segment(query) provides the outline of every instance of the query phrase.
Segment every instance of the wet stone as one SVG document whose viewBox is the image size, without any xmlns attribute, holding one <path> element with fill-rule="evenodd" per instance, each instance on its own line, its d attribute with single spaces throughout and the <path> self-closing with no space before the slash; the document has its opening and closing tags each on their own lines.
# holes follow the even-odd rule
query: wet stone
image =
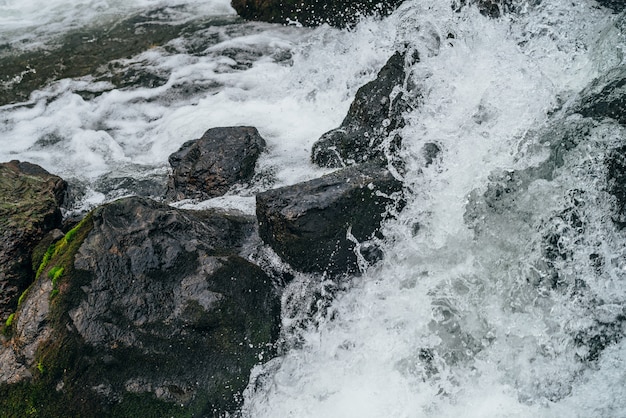
<svg viewBox="0 0 626 418">
<path fill-rule="evenodd" d="M 366 242 L 377 236 L 381 223 L 387 215 L 388 206 L 399 205 L 402 184 L 386 170 L 372 165 L 350 167 L 307 182 L 267 191 L 257 195 L 257 217 L 259 221 L 259 233 L 264 242 L 270 245 L 272 249 L 295 269 L 305 272 L 325 272 L 331 275 L 339 275 L 343 273 L 354 273 L 359 271 L 359 260 L 355 253 L 356 245 L 360 243 L 361 255 L 366 261 L 373 263 L 379 260 L 383 255 L 379 248 Z"/>
<path fill-rule="evenodd" d="M 320 166 L 336 168 L 371 161 L 375 161 L 382 165 L 386 165 L 388 159 L 397 153 L 402 140 L 396 130 L 404 126 L 403 114 L 418 103 L 420 94 L 407 88 L 406 83 L 405 63 L 407 58 L 405 53 L 396 52 L 379 72 L 376 79 L 364 85 L 358 90 L 346 116 L 339 127 L 325 133 L 312 147 L 312 162 Z"/>
<path fill-rule="evenodd" d="M 62 179 L 49 173 L 40 166 L 25 162 L 13 161 L 0 164 L 0 320 L 4 323 L 9 315 L 16 309 L 20 295 L 35 278 L 31 263 L 32 250 L 48 232 L 61 227 L 62 221 L 60 206 L 63 202 L 67 185 Z"/>
<path fill-rule="evenodd" d="M 241 185 L 251 180 L 253 176 L 256 162 L 260 154 L 265 148 L 265 141 L 254 127 L 226 127 L 209 129 L 200 139 L 189 141 L 182 145 L 180 149 L 168 158 L 173 171 L 168 183 L 167 198 L 174 200 L 191 199 L 207 199 L 223 195 L 231 188 L 236 185 Z"/>
</svg>

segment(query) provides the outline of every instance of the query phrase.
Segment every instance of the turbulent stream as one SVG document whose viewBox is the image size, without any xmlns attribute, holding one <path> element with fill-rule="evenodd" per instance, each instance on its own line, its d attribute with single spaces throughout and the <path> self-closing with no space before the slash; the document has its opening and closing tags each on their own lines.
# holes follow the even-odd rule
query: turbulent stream
<svg viewBox="0 0 626 418">
<path fill-rule="evenodd" d="M 311 145 L 325 132 L 340 125 L 358 88 L 372 79 L 396 49 L 417 50 L 420 61 L 410 65 L 408 81 L 421 93 L 402 130 L 404 169 L 399 172 L 408 190 L 405 210 L 384 225 L 383 260 L 338 285 L 316 275 L 298 275 L 284 290 L 281 355 L 256 367 L 244 396 L 244 417 L 626 417 L 626 236 L 615 221 L 614 199 L 607 185 L 607 155 L 624 144 L 625 128 L 611 120 L 593 121 L 568 111 L 591 81 L 623 62 L 625 18 L 590 1 L 553 0 L 518 2 L 514 12 L 497 19 L 486 18 L 474 6 L 455 11 L 447 1 L 409 0 L 385 20 L 366 19 L 350 30 L 246 23 L 238 19 L 226 0 L 119 1 L 115 0 L 0 0 L 0 59 L 35 51 L 43 56 L 56 48 L 64 35 L 78 29 L 87 43 L 91 32 L 115 27 L 130 16 L 140 16 L 133 28 L 138 35 L 146 24 L 187 27 L 162 44 L 102 65 L 87 75 L 65 78 L 30 93 L 28 99 L 0 107 L 0 162 L 16 159 L 34 162 L 67 180 L 73 188 L 67 216 L 127 194 L 159 195 L 168 171 L 167 156 L 212 126 L 255 125 L 268 144 L 252 184 L 212 201 L 179 203 L 185 207 L 227 206 L 253 213 L 255 192 L 316 177 L 327 172 L 310 164 Z M 17 86 L 36 69 L 1 79 L 5 89 Z M 422 149 L 430 142 L 442 149 L 432 164 L 426 164 Z"/>
</svg>

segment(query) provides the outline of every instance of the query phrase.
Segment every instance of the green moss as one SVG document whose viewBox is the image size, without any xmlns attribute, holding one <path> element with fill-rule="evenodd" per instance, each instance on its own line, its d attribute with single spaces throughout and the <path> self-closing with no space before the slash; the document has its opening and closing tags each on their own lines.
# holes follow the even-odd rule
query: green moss
<svg viewBox="0 0 626 418">
<path fill-rule="evenodd" d="M 77 231 L 76 227 L 67 232 L 67 233 L 64 238 L 65 238 L 66 242 L 69 243 L 75 238 Z"/>
<path fill-rule="evenodd" d="M 48 271 L 48 276 L 51 280 L 54 288 L 56 288 L 57 283 L 59 278 L 63 275 L 65 269 L 64 268 L 59 266 L 54 267 Z"/>
<path fill-rule="evenodd" d="M 46 261 L 46 257 L 42 260 L 42 264 L 38 270 L 41 274 L 45 273 L 52 281 L 53 286 L 53 290 L 50 296 L 55 301 L 51 305 L 51 310 L 50 319 L 56 329 L 61 329 L 65 326 L 61 322 L 64 313 L 70 310 L 74 299 L 71 293 L 75 290 L 80 288 L 80 284 L 75 283 L 74 264 L 74 258 L 77 252 L 93 227 L 91 212 L 73 228 L 61 239 L 55 243 L 51 255 Z M 71 278 L 72 282 L 64 286 L 63 284 Z M 65 292 L 65 297 L 58 298 L 62 296 Z"/>
<path fill-rule="evenodd" d="M 61 253 L 65 253 L 69 244 L 75 243 L 77 236 L 81 236 L 77 243 L 81 244 L 86 235 L 78 233 L 86 231 L 85 225 L 91 225 L 91 216 L 89 213 L 85 218 L 69 231 L 65 235 L 62 239 L 51 245 L 44 254 L 36 272 L 36 277 L 39 277 L 48 266 L 51 260 Z M 91 226 L 89 226 L 88 230 L 91 231 Z"/>
<path fill-rule="evenodd" d="M 58 239 L 57 235 L 53 233 L 49 233 L 37 244 L 33 250 L 32 255 L 32 268 L 33 272 L 37 272 L 38 269 L 41 264 L 46 252 L 49 250 Z M 51 253 L 47 256 L 50 257 Z"/>
<path fill-rule="evenodd" d="M 4 326 L 0 327 L 1 334 L 5 336 L 6 337 L 10 337 L 13 331 L 12 326 L 14 321 L 15 313 L 11 313 L 5 322 Z"/>
<path fill-rule="evenodd" d="M 21 305 L 26 296 L 28 292 L 29 288 L 22 292 L 22 293 L 18 299 L 18 308 Z"/>
<path fill-rule="evenodd" d="M 11 313 L 5 322 L 5 327 L 10 328 L 12 326 L 14 318 L 15 318 L 15 313 Z"/>
<path fill-rule="evenodd" d="M 53 256 L 55 252 L 56 246 L 57 245 L 53 244 L 48 247 L 48 248 L 44 254 L 36 272 L 36 277 L 38 277 L 45 268 L 47 265 L 49 261 Z"/>
</svg>

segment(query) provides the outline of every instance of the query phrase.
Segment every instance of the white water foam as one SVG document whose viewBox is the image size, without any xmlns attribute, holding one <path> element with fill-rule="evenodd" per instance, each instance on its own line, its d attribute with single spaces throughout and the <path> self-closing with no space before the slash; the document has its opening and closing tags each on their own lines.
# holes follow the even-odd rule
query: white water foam
<svg viewBox="0 0 626 418">
<path fill-rule="evenodd" d="M 184 22 L 203 15 L 231 15 L 235 13 L 228 0 L 99 0 L 52 0 L 48 1 L 36 0 L 0 0 L 0 45 L 7 44 L 20 49 L 45 45 L 49 38 L 66 32 L 70 30 L 92 25 L 111 25 L 121 19 L 140 12 L 162 8 L 167 11 L 171 18 L 177 16 L 177 22 Z"/>
<path fill-rule="evenodd" d="M 86 196 L 77 206 L 89 207 L 111 198 L 93 186 L 100 178 L 132 171 L 138 177 L 167 172 L 167 157 L 186 141 L 200 137 L 205 130 L 219 126 L 251 125 L 257 127 L 269 145 L 259 164 L 260 184 L 247 192 L 253 192 L 269 185 L 285 185 L 311 178 L 324 172 L 309 163 L 311 144 L 322 134 L 340 123 L 357 88 L 374 77 L 378 68 L 382 65 L 393 40 L 390 36 L 378 37 L 383 27 L 371 22 L 350 33 L 327 27 L 311 30 L 265 24 L 243 24 L 212 27 L 197 34 L 198 38 L 216 38 L 218 42 L 207 46 L 201 54 L 189 54 L 184 39 L 177 39 L 162 48 L 154 48 L 133 58 L 119 61 L 122 66 L 136 66 L 167 77 L 167 83 L 160 87 L 117 90 L 105 83 L 94 83 L 89 76 L 78 80 L 62 80 L 32 95 L 28 106 L 5 106 L 0 109 L 2 143 L 0 160 L 23 159 L 34 162 L 72 182 L 89 184 Z M 88 100 L 79 95 L 81 91 L 103 92 L 97 97 Z M 181 86 L 190 92 L 181 93 Z"/>
<path fill-rule="evenodd" d="M 549 155 L 549 145 L 541 141 L 541 130 L 549 130 L 550 114 L 568 101 L 594 77 L 622 60 L 613 22 L 619 18 L 589 2 L 554 1 L 528 7 L 524 13 L 490 20 L 471 8 L 455 14 L 446 2 L 407 1 L 395 14 L 381 21 L 366 19 L 353 30 L 287 28 L 260 23 L 210 28 L 199 36 L 218 39 L 199 54 L 187 53 L 184 38 L 121 62 L 165 74 L 168 82 L 160 87 L 117 90 L 89 79 L 63 80 L 32 95 L 29 105 L 0 107 L 0 160 L 19 159 L 35 162 L 68 179 L 91 187 L 79 206 L 89 207 L 110 199 L 95 186 L 99 178 L 114 175 L 146 176 L 167 170 L 167 156 L 184 142 L 200 136 L 207 128 L 232 125 L 255 125 L 269 144 L 257 167 L 260 175 L 249 188 L 234 190 L 230 196 L 203 203 L 182 202 L 181 207 L 227 207 L 253 213 L 253 192 L 311 178 L 325 172 L 309 164 L 310 145 L 326 130 L 339 126 L 357 89 L 372 78 L 395 49 L 410 46 L 420 51 L 421 61 L 412 67 L 412 78 L 424 92 L 423 105 L 408 117 L 404 132 L 405 181 L 410 192 L 406 209 L 385 227 L 384 260 L 337 292 L 331 302 L 309 319 L 312 294 L 337 287 L 320 276 L 300 275 L 287 287 L 283 301 L 284 353 L 256 369 L 245 399 L 243 414 L 249 417 L 626 417 L 624 390 L 626 349 L 623 340 L 607 347 L 595 364 L 576 360 L 582 353 L 572 337 L 598 317 L 614 318 L 626 299 L 619 234 L 613 229 L 602 204 L 584 213 L 589 226 L 583 237 L 559 242 L 585 261 L 592 250 L 607 260 L 607 280 L 594 282 L 589 263 L 559 266 L 565 278 L 586 277 L 590 293 L 606 301 L 602 306 L 542 287 L 540 282 L 547 268 L 541 254 L 542 236 L 562 226 L 556 213 L 569 207 L 567 191 L 581 189 L 589 203 L 608 200 L 597 187 L 602 148 L 624 136 L 613 125 L 592 128 L 588 147 L 571 154 L 552 180 L 533 179 L 506 210 L 489 209 L 481 197 L 498 178 L 540 165 Z M 435 163 L 425 168 L 421 147 L 434 142 L 443 150 Z M 83 89 L 102 93 L 89 101 L 77 93 Z M 16 18 L 15 30 L 28 26 L 23 16 Z M 181 94 L 179 85 L 197 87 L 196 92 Z M 60 9 L 56 22 L 73 19 Z M 221 0 L 206 7 L 224 6 Z"/>
<path fill-rule="evenodd" d="M 392 17 L 403 41 L 409 41 L 421 52 L 422 62 L 413 66 L 414 76 L 426 92 L 423 106 L 412 115 L 403 135 L 408 169 L 405 180 L 414 194 L 398 219 L 387 225 L 386 259 L 352 282 L 348 290 L 340 292 L 322 317 L 303 330 L 287 326 L 301 315 L 290 292 L 284 300 L 284 313 L 296 313 L 283 318 L 289 349 L 280 357 L 258 369 L 246 396 L 245 417 L 502 417 L 623 416 L 624 404 L 590 388 L 593 381 L 612 379 L 601 387 L 618 397 L 623 388 L 624 360 L 621 345 L 613 347 L 595 371 L 575 358 L 579 353 L 571 335 L 595 309 L 586 302 L 527 284 L 533 257 L 541 258 L 534 246 L 548 214 L 560 211 L 564 191 L 580 188 L 590 195 L 597 193 L 596 177 L 573 156 L 567 173 L 554 182 L 537 180 L 503 216 L 478 213 L 487 222 L 481 235 L 468 228 L 466 215 L 473 190 L 483 193 L 493 171 L 530 168 L 547 157 L 524 152 L 529 131 L 540 129 L 548 120 L 549 113 L 596 76 L 599 65 L 592 56 L 601 33 L 610 25 L 611 16 L 593 6 L 554 2 L 542 5 L 519 17 L 489 20 L 470 9 L 455 15 L 446 8 L 414 2 L 405 5 Z M 606 221 L 607 206 L 592 223 L 599 229 L 587 232 L 591 237 L 620 237 Z M 427 142 L 435 142 L 443 149 L 440 162 L 425 169 L 421 151 Z M 623 276 L 617 267 L 612 289 L 623 295 Z M 291 285 L 299 292 L 316 280 L 304 276 Z M 304 297 L 299 308 L 307 314 L 309 300 Z M 596 201 L 609 199 L 599 192 Z M 604 299 L 611 292 L 597 291 Z"/>
</svg>

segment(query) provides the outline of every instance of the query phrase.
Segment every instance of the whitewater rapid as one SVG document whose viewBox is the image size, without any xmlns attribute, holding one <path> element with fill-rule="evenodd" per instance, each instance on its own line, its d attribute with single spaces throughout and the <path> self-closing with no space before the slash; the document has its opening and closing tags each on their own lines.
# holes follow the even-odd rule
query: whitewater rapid
<svg viewBox="0 0 626 418">
<path fill-rule="evenodd" d="M 314 178 L 328 171 L 310 165 L 310 146 L 325 132 L 340 125 L 358 88 L 372 79 L 396 49 L 412 48 L 421 58 L 409 68 L 411 81 L 422 91 L 421 104 L 406 116 L 402 154 L 407 167 L 400 173 L 409 193 L 405 209 L 384 226 L 384 260 L 338 285 L 322 276 L 298 274 L 283 293 L 281 356 L 255 367 L 241 413 L 247 417 L 626 417 L 626 342 L 620 338 L 606 347 L 595 361 L 581 361 L 587 354 L 576 338 L 596 321 L 616 319 L 626 302 L 624 238 L 610 222 L 608 196 L 598 187 L 604 150 L 624 137 L 623 129 L 610 123 L 589 127 L 588 145 L 574 151 L 545 179 L 532 171 L 550 158 L 551 140 L 579 122 L 565 111 L 590 81 L 622 62 L 623 37 L 616 22 L 621 19 L 590 0 L 573 4 L 567 1 L 519 2 L 519 12 L 496 19 L 485 18 L 473 6 L 455 13 L 447 2 L 409 0 L 385 20 L 366 19 L 349 31 L 326 27 L 312 29 L 236 21 L 227 0 L 185 1 L 0 1 L 0 43 L 21 50 L 43 47 L 67 29 L 115 21 L 128 14 L 161 7 L 172 22 L 188 22 L 200 17 L 220 16 L 233 22 L 209 28 L 120 61 L 120 65 L 147 69 L 168 79 L 162 86 L 118 89 L 89 77 L 61 80 L 32 94 L 27 103 L 0 106 L 0 160 L 25 159 L 65 178 L 77 192 L 67 213 L 83 211 L 125 194 L 133 194 L 139 181 L 161 181 L 167 175 L 169 154 L 213 126 L 255 125 L 268 144 L 252 184 L 213 201 L 184 203 L 184 207 L 228 206 L 254 213 L 254 192 Z M 554 269 L 566 280 L 586 280 L 588 292 L 585 296 L 552 289 L 541 281 Z M 572 257 L 558 262 L 546 261 L 545 237 L 557 230 Z M 564 213 L 578 211 L 587 226 L 583 232 L 568 232 Z M 442 151 L 433 164 L 425 166 L 422 148 L 435 142 Z M 514 181 L 510 200 L 489 197 L 491 190 Z M 592 271 L 590 253 L 607 260 L 601 274 Z M 97 93 L 93 98 L 79 94 L 86 90 Z M 201 51 L 189 52 L 200 42 Z"/>
</svg>

